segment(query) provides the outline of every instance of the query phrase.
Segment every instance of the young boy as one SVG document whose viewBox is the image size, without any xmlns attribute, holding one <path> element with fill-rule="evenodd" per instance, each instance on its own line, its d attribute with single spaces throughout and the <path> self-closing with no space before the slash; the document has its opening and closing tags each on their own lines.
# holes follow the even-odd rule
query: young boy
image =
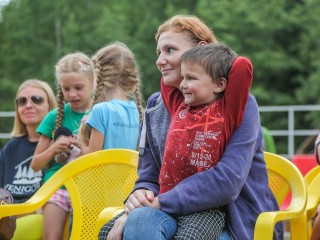
<svg viewBox="0 0 320 240">
<path fill-rule="evenodd" d="M 252 80 L 253 68 L 251 63 L 246 57 L 237 57 L 236 53 L 222 43 L 214 43 L 195 47 L 185 52 L 181 57 L 181 71 L 182 81 L 179 89 L 167 86 L 161 81 L 161 93 L 171 117 L 171 121 L 167 136 L 163 161 L 159 179 L 160 189 L 160 194 L 169 191 L 178 184 L 183 184 L 184 179 L 213 167 L 218 163 L 233 132 L 240 126 L 247 101 Z M 224 214 L 217 214 L 217 211 L 209 211 L 218 207 L 212 205 L 212 209 L 204 208 L 199 218 L 191 220 L 197 222 L 192 224 L 197 229 L 197 224 L 205 219 L 207 215 L 216 215 L 215 221 L 220 223 L 216 225 L 217 237 L 221 231 L 224 224 Z M 186 226 L 194 213 L 178 217 L 178 230 Z M 199 188 L 210 188 L 210 182 L 199 182 Z"/>
</svg>

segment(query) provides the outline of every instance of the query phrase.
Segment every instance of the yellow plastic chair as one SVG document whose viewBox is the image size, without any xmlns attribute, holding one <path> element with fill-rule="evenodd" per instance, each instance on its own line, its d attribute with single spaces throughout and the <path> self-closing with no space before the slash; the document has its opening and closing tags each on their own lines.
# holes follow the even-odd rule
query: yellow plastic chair
<svg viewBox="0 0 320 240">
<path fill-rule="evenodd" d="M 320 172 L 320 166 L 318 165 L 316 166 L 309 171 L 305 176 L 305 178 L 304 176 L 306 183 L 308 187 L 311 183 Z"/>
<path fill-rule="evenodd" d="M 119 214 L 124 211 L 124 206 L 122 205 L 118 205 L 120 206 L 112 207 L 108 207 L 102 210 L 99 215 L 98 218 L 96 228 L 96 235 L 98 235 L 102 226 L 108 222 L 113 218 L 117 216 Z"/>
<path fill-rule="evenodd" d="M 291 239 L 304 240 L 304 234 L 301 229 L 296 227 L 299 226 L 299 217 L 302 216 L 306 208 L 307 198 L 307 193 L 305 181 L 299 169 L 289 160 L 281 156 L 266 152 L 265 151 L 264 155 L 268 171 L 269 185 L 277 200 L 279 206 L 281 205 L 289 191 L 291 190 L 292 194 L 292 199 L 290 204 L 287 209 L 278 211 L 266 212 L 261 213 L 258 218 L 255 226 L 254 237 L 255 240 L 259 240 L 264 239 L 264 240 L 273 239 L 274 226 L 278 222 L 286 220 L 289 220 L 290 224 L 290 233 Z"/>
<path fill-rule="evenodd" d="M 254 235 L 254 240 L 264 240 L 273 239 L 274 226 L 277 222 L 290 219 L 293 221 L 303 214 L 306 206 L 307 197 L 306 188 L 303 177 L 297 167 L 288 160 L 278 155 L 266 152 L 264 153 L 268 172 L 270 187 L 276 198 L 279 205 L 283 202 L 290 189 L 292 192 L 292 199 L 291 203 L 287 209 L 283 211 L 267 212 L 262 213 L 258 218 L 256 223 Z M 118 207 L 110 207 L 103 210 L 99 216 L 97 226 L 97 231 L 99 231 L 103 225 L 123 211 L 123 205 L 119 205 Z M 296 235 L 294 239 L 300 239 L 301 233 L 299 235 L 299 228 L 298 231 L 291 231 L 292 235 Z"/>
<path fill-rule="evenodd" d="M 137 172 L 138 152 L 124 149 L 111 149 L 100 151 L 85 155 L 66 165 L 58 171 L 26 202 L 17 204 L 0 205 L 0 218 L 7 216 L 27 213 L 32 212 L 40 208 L 46 203 L 53 193 L 63 185 L 65 185 L 70 195 L 73 209 L 73 222 L 71 235 L 70 239 L 76 240 L 85 239 L 83 240 L 97 239 L 96 230 L 95 232 L 98 215 L 105 207 L 118 206 L 122 204 L 132 190 L 137 176 Z"/>
<path fill-rule="evenodd" d="M 313 169 L 309 171 L 305 177 L 305 179 L 307 186 L 307 192 L 308 198 L 306 208 L 303 214 L 295 221 L 293 223 L 290 227 L 295 229 L 299 229 L 300 232 L 303 233 L 303 237 L 299 238 L 303 240 L 306 239 L 310 239 L 312 232 L 312 219 L 316 216 L 318 208 L 318 206 L 320 202 L 320 195 L 319 191 L 320 181 L 320 166 L 317 166 L 313 168 Z"/>
</svg>

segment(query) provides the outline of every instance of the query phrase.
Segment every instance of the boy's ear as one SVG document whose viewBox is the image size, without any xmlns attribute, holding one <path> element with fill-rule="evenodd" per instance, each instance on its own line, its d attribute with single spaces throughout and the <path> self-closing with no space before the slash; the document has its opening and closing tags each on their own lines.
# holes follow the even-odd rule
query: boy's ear
<svg viewBox="0 0 320 240">
<path fill-rule="evenodd" d="M 216 86 L 217 86 L 215 90 L 215 93 L 220 93 L 224 91 L 226 87 L 227 83 L 227 82 L 226 78 L 222 77 L 218 77 L 220 78 L 216 79 Z"/>
</svg>

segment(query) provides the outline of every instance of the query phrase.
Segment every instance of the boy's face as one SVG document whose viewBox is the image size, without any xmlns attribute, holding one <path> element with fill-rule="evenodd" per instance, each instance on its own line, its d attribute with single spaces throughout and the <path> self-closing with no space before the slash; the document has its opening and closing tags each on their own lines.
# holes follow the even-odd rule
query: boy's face
<svg viewBox="0 0 320 240">
<path fill-rule="evenodd" d="M 192 106 L 197 106 L 209 103 L 217 100 L 219 96 L 216 92 L 218 88 L 216 81 L 211 78 L 205 71 L 203 67 L 198 64 L 192 63 L 187 63 L 183 62 L 181 65 L 181 71 L 182 81 L 180 85 L 180 89 L 184 96 L 185 100 L 185 104 Z"/>
</svg>

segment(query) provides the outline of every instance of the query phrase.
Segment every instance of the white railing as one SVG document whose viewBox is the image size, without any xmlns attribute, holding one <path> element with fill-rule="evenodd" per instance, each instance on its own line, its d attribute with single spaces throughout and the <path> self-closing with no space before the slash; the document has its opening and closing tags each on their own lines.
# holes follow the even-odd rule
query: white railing
<svg viewBox="0 0 320 240">
<path fill-rule="evenodd" d="M 307 112 L 320 111 L 320 105 L 288 105 L 286 106 L 263 106 L 259 107 L 260 115 L 265 114 L 263 113 L 287 112 L 287 128 L 285 129 L 277 130 L 271 129 L 267 126 L 266 126 L 269 130 L 271 135 L 275 137 L 279 136 L 283 137 L 287 137 L 287 153 L 278 153 L 284 156 L 290 158 L 295 154 L 295 137 L 300 136 L 314 136 L 318 135 L 319 131 L 318 129 L 299 129 L 295 127 L 295 115 L 299 112 Z M 1 123 L 1 118 L 6 117 L 14 117 L 16 112 L 8 111 L 6 112 L 0 112 L 0 125 Z M 0 133 L 0 139 L 10 139 L 10 133 Z"/>
<path fill-rule="evenodd" d="M 272 136 L 287 136 L 287 153 L 278 153 L 290 159 L 295 153 L 295 136 L 317 136 L 319 133 L 319 129 L 298 129 L 295 125 L 295 115 L 299 112 L 307 112 L 320 111 L 320 105 L 288 105 L 284 106 L 263 106 L 259 107 L 260 115 L 266 112 L 273 112 L 271 113 L 280 112 L 287 112 L 287 129 L 277 130 L 269 129 Z"/>
</svg>

